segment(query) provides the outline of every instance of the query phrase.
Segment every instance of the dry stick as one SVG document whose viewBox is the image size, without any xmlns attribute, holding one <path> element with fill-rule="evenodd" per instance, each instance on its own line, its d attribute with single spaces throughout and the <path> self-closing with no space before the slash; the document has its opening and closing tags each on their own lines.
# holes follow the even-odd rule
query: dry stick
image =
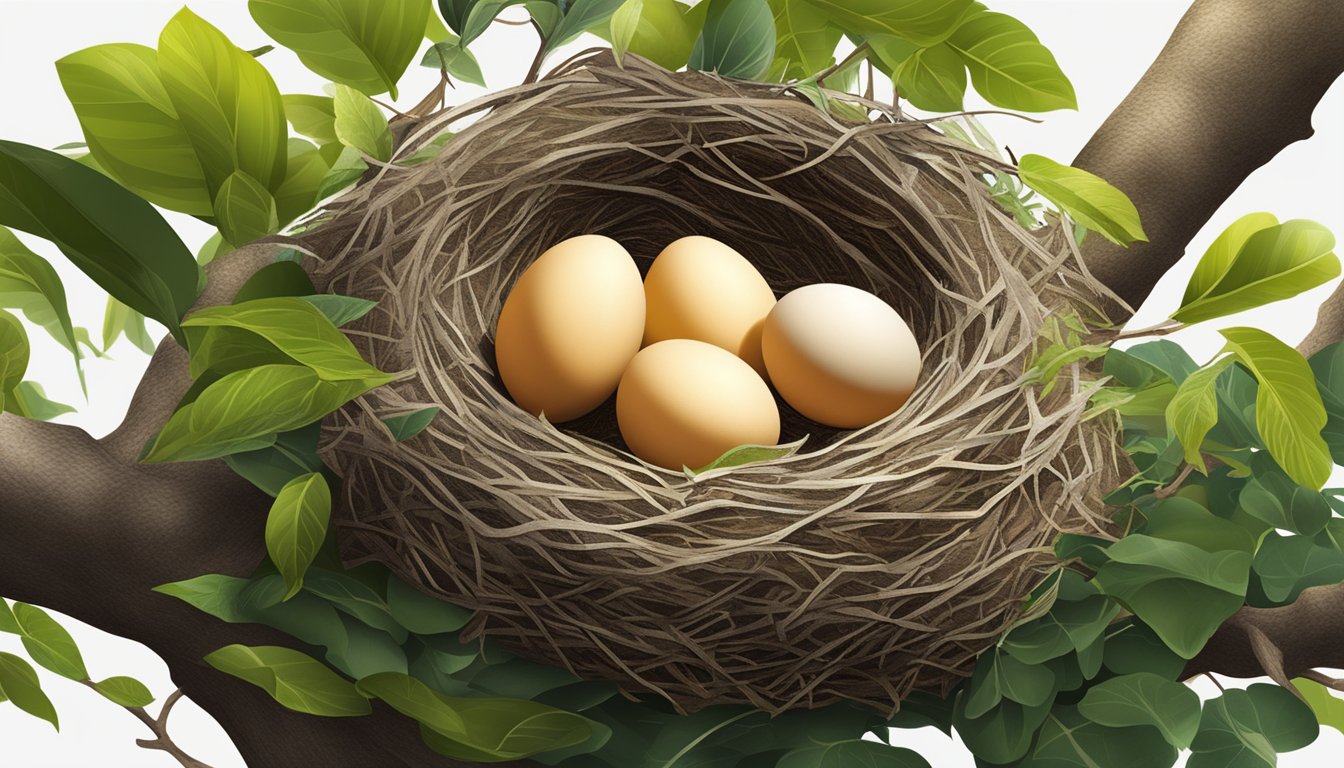
<svg viewBox="0 0 1344 768">
<path fill-rule="evenodd" d="M 173 707 L 183 696 L 182 689 L 177 689 L 167 697 L 157 719 L 149 715 L 143 707 L 123 706 L 126 710 L 143 722 L 155 735 L 155 739 L 136 739 L 137 746 L 147 749 L 165 751 L 171 755 L 185 768 L 212 768 L 208 764 L 193 758 L 174 743 L 168 733 L 167 721 Z M 87 679 L 79 682 L 92 689 L 97 690 L 95 683 L 91 680 Z"/>
<path fill-rule="evenodd" d="M 1336 678 L 1325 674 L 1317 670 L 1313 669 L 1306 671 L 1299 675 L 1300 677 L 1317 683 L 1328 688 L 1339 691 L 1344 692 L 1344 678 Z"/>
</svg>

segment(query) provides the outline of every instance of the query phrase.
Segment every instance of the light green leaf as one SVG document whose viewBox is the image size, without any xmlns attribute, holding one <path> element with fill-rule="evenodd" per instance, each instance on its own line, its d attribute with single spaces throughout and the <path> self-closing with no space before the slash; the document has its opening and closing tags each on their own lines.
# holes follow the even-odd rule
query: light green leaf
<svg viewBox="0 0 1344 768">
<path fill-rule="evenodd" d="M 422 737 L 430 747 L 441 754 L 461 760 L 476 762 L 496 762 L 522 759 L 536 754 L 558 750 L 584 743 L 595 734 L 594 724 L 580 715 L 550 707 L 536 702 L 518 699 L 440 698 L 457 711 L 465 723 L 465 734 L 445 733 L 422 725 Z"/>
<path fill-rule="evenodd" d="M 1165 410 L 1166 421 L 1175 436 L 1180 440 L 1187 462 L 1207 474 L 1207 468 L 1201 451 L 1205 437 L 1218 421 L 1216 382 L 1221 373 L 1236 360 L 1228 355 L 1190 375 L 1180 386 Z"/>
<path fill-rule="evenodd" d="M 324 314 L 333 325 L 340 327 L 361 318 L 377 306 L 377 302 L 356 297 L 333 294 L 313 294 L 298 297 L 311 304 Z"/>
<path fill-rule="evenodd" d="M 0 632 L 15 634 L 20 634 L 20 629 L 7 600 L 0 596 Z"/>
<path fill-rule="evenodd" d="M 1036 112 L 1078 108 L 1073 87 L 1049 51 L 1024 24 L 1008 15 L 983 11 L 969 14 L 947 41 L 965 62 L 976 90 L 990 103 L 1003 108 Z"/>
<path fill-rule="evenodd" d="M 673 0 L 642 0 L 638 21 L 626 48 L 629 52 L 643 57 L 667 69 L 674 71 L 686 65 L 703 26 L 709 2 L 701 2 L 692 7 Z M 615 48 L 615 33 L 613 28 L 603 29 L 599 27 L 591 31 L 612 42 Z"/>
<path fill-rule="evenodd" d="M 42 690 L 36 673 L 28 663 L 18 656 L 0 651 L 0 703 L 7 699 L 22 711 L 49 722 L 59 731 L 59 718 L 50 700 Z"/>
<path fill-rule="evenodd" d="M 360 694 L 354 685 L 320 662 L 300 652 L 288 648 L 272 646 L 249 647 L 235 644 L 219 649 L 206 656 L 205 661 L 216 669 L 244 680 L 264 690 L 283 706 L 296 712 L 329 717 L 360 716 L 370 714 L 372 709 L 366 697 Z"/>
<path fill-rule="evenodd" d="M 393 138 L 387 121 L 378 106 L 362 93 L 345 85 L 337 85 L 334 99 L 335 117 L 335 130 L 340 141 L 348 147 L 352 147 L 382 162 L 387 162 L 392 156 Z"/>
<path fill-rule="evenodd" d="M 158 56 L 161 80 L 199 159 L 212 200 L 216 200 L 220 189 L 234 172 L 243 171 L 270 191 L 276 190 L 286 177 L 286 128 L 283 101 L 266 68 L 233 43 L 217 29 L 184 7 L 160 33 Z"/>
<path fill-rule="evenodd" d="M 1144 725 L 1154 726 L 1162 732 L 1168 743 L 1180 749 L 1188 748 L 1198 729 L 1201 710 L 1200 698 L 1193 690 L 1183 684 L 1167 680 L 1155 674 L 1143 672 L 1109 679 L 1090 688 L 1078 706 L 1082 715 L 1101 725 L 1116 727 Z"/>
<path fill-rule="evenodd" d="M 699 475 L 714 470 L 736 467 L 763 461 L 784 458 L 794 454 L 800 449 L 807 437 L 796 441 L 780 445 L 745 445 L 731 448 L 714 461 L 703 467 L 688 471 L 691 476 Z"/>
<path fill-rule="evenodd" d="M 644 6 L 644 0 L 625 0 L 621 6 L 613 13 L 609 23 L 609 37 L 615 59 L 619 67 L 623 65 L 624 55 L 628 51 L 637 31 Z"/>
<path fill-rule="evenodd" d="M 387 600 L 391 613 L 398 623 L 412 633 L 419 635 L 432 635 L 457 631 L 463 628 L 472 616 L 471 611 L 428 595 L 393 576 L 388 579 Z"/>
<path fill-rule="evenodd" d="M 317 195 L 318 200 L 323 200 L 345 189 L 360 179 L 368 169 L 368 165 L 363 161 L 364 153 L 357 149 L 350 147 L 343 147 L 342 151 L 320 184 Z"/>
<path fill-rule="evenodd" d="M 1141 227 L 1138 211 L 1125 194 L 1099 177 L 1086 171 L 1060 164 L 1041 155 L 1029 154 L 1021 157 L 1018 173 L 1023 183 L 1050 200 L 1077 222 L 1119 245 L 1148 240 Z"/>
<path fill-rule="evenodd" d="M 433 160 L 442 152 L 443 148 L 455 135 L 452 131 L 444 131 L 421 144 L 410 154 L 398 158 L 396 162 L 404 167 L 409 167 Z"/>
<path fill-rule="evenodd" d="M 250 621 L 249 615 L 241 610 L 243 594 L 250 584 L 247 579 L 217 574 L 208 574 L 190 579 L 154 587 L 154 591 L 179 599 L 201 611 L 229 623 L 240 623 Z"/>
<path fill-rule="evenodd" d="M 575 38 L 583 32 L 599 25 L 606 25 L 613 14 L 625 0 L 573 0 L 568 6 L 563 17 L 548 38 L 544 46 L 544 51 L 548 53 Z"/>
<path fill-rule="evenodd" d="M 451 16 L 446 17 L 453 29 L 460 34 L 460 45 L 467 46 L 474 41 L 489 28 L 499 14 L 507 8 L 516 5 L 523 4 L 525 0 L 468 0 L 462 22 L 455 24 Z"/>
<path fill-rule="evenodd" d="M 388 91 L 393 99 L 398 98 L 397 82 L 413 59 L 425 34 L 430 9 L 428 0 L 250 0 L 249 9 L 254 20 L 273 40 L 295 52 L 306 67 L 323 77 L 356 88 L 369 96 Z"/>
<path fill-rule="evenodd" d="M 65 404 L 54 402 L 48 399 L 42 386 L 33 381 L 21 381 L 9 394 L 5 407 L 20 416 L 39 421 L 49 421 L 64 414 L 76 412 L 74 407 Z"/>
<path fill-rule="evenodd" d="M 1294 220 L 1248 232 L 1250 228 L 1266 222 L 1268 213 L 1244 218 L 1236 223 L 1212 246 L 1201 261 L 1188 287 L 1180 309 L 1171 318 L 1183 323 L 1200 322 L 1290 298 L 1339 276 L 1341 272 L 1339 260 L 1332 251 L 1336 241 L 1331 232 L 1320 224 L 1304 220 Z M 1243 237 L 1243 241 L 1230 261 L 1226 254 Z"/>
<path fill-rule="evenodd" d="M 776 46 L 776 35 L 773 15 L 767 0 L 706 0 L 709 4 L 705 24 L 691 54 L 688 64 L 691 69 L 716 72 L 723 76 L 751 80 L 762 79 L 770 69 Z"/>
<path fill-rule="evenodd" d="M 220 186 L 215 202 L 215 217 L 221 233 L 228 242 L 236 248 L 273 233 L 279 229 L 279 220 L 275 197 L 258 181 L 243 171 L 234 171 Z"/>
<path fill-rule="evenodd" d="M 225 242 L 221 233 L 216 231 L 203 243 L 196 255 L 197 262 L 203 267 L 211 263 L 217 258 L 230 253 L 234 250 L 232 246 Z"/>
<path fill-rule="evenodd" d="M 286 599 L 293 596 L 303 587 L 304 575 L 321 546 L 326 534 L 331 512 L 331 496 L 329 487 L 321 473 L 313 473 L 295 478 L 283 487 L 271 507 L 265 530 L 265 538 L 268 554 L 284 578 L 288 589 Z"/>
<path fill-rule="evenodd" d="M 1280 686 L 1257 683 L 1244 690 L 1229 690 L 1205 704 L 1198 733 L 1191 746 L 1192 753 L 1187 763 L 1188 768 L 1271 768 L 1276 765 L 1278 753 L 1300 749 L 1316 739 L 1319 727 L 1314 714 L 1307 705 Z"/>
<path fill-rule="evenodd" d="M 147 687 L 141 682 L 133 678 L 124 676 L 116 676 L 95 683 L 94 688 L 107 699 L 121 706 L 131 708 L 142 708 L 148 706 L 154 702 L 154 697 Z"/>
<path fill-rule="evenodd" d="M 436 405 L 426 408 L 382 419 L 384 423 L 392 434 L 394 439 L 400 442 L 410 439 L 425 430 L 440 411 Z"/>
<path fill-rule="evenodd" d="M 0 411 L 12 409 L 9 401 L 9 394 L 22 380 L 29 364 L 30 350 L 28 338 L 20 320 L 10 313 L 0 309 Z"/>
<path fill-rule="evenodd" d="M 94 282 L 127 305 L 169 327 L 175 336 L 181 332 L 177 321 L 196 300 L 201 271 L 193 255 L 159 213 L 150 204 L 102 174 L 61 155 L 14 142 L 0 141 L 0 223 L 53 241 Z"/>
<path fill-rule="evenodd" d="M 279 224 L 284 225 L 313 209 L 318 201 L 318 192 L 330 169 L 319 148 L 308 142 L 300 139 L 290 139 L 287 143 L 288 156 L 286 178 L 274 194 Z"/>
<path fill-rule="evenodd" d="M 1333 470 L 1333 459 L 1321 433 L 1327 421 L 1327 415 L 1310 366 L 1297 351 L 1263 330 L 1244 327 L 1223 329 L 1219 332 L 1227 339 L 1226 351 L 1231 351 L 1254 375 L 1260 384 L 1256 398 L 1256 427 L 1273 459 L 1297 483 L 1313 490 L 1322 488 Z"/>
<path fill-rule="evenodd" d="M 1319 724 L 1331 727 L 1344 733 L 1344 699 L 1332 693 L 1330 689 L 1314 681 L 1301 678 L 1297 678 L 1290 681 L 1302 695 L 1308 705 L 1316 715 Z"/>
<path fill-rule="evenodd" d="M 196 400 L 177 411 L 151 443 L 141 460 L 146 463 L 204 460 L 242 451 L 256 450 L 273 444 L 278 433 L 293 430 L 318 420 L 363 393 L 386 382 L 389 378 L 347 381 L 323 381 L 309 367 L 293 365 L 264 365 L 228 374 L 204 389 Z"/>
<path fill-rule="evenodd" d="M 855 739 L 815 746 L 798 748 L 785 753 L 776 764 L 774 768 L 850 768 L 854 766 L 869 766 L 887 768 L 929 768 L 929 763 L 921 755 L 909 749 L 891 746 L 880 742 Z"/>
<path fill-rule="evenodd" d="M 440 733 L 448 735 L 466 735 L 466 723 L 454 708 L 445 702 L 442 697 L 420 681 L 403 674 L 391 673 L 382 673 L 362 678 L 356 685 L 357 689 L 363 696 L 380 699 L 402 714 Z"/>
<path fill-rule="evenodd" d="M 123 43 L 94 46 L 69 55 L 55 62 L 58 75 L 83 129 L 90 153 L 104 172 L 138 195 L 163 208 L 198 216 L 211 216 L 213 198 L 196 151 L 160 78 L 158 52 L 146 46 Z"/>
<path fill-rule="evenodd" d="M 88 675 L 81 655 L 71 635 L 43 610 L 25 603 L 15 602 L 12 609 L 23 644 L 33 661 L 55 673 L 73 680 L 80 681 L 87 679 Z"/>
<path fill-rule="evenodd" d="M 105 310 L 102 332 L 103 349 L 109 349 L 123 335 L 144 354 L 152 355 L 156 348 L 156 342 L 150 335 L 145 325 L 145 316 L 122 303 L 109 295 Z"/>
<path fill-rule="evenodd" d="M 281 97 L 288 123 L 300 134 L 308 137 L 320 144 L 326 144 L 337 141 L 334 124 L 335 116 L 333 97 L 319 95 L 297 94 L 286 94 Z"/>
<path fill-rule="evenodd" d="M 935 45 L 947 39 L 958 27 L 975 4 L 972 0 L 945 0 L 939 3 L 926 0 L 806 0 L 810 3 L 825 11 L 828 18 L 846 32 L 856 35 L 882 34 L 895 35 L 921 46 Z"/>
<path fill-rule="evenodd" d="M 957 52 L 945 42 L 934 46 L 919 49 L 893 66 L 891 74 L 899 95 L 919 109 L 941 112 L 957 112 L 964 109 L 964 98 L 967 86 L 967 75 L 966 66 Z M 885 49 L 874 47 L 880 54 Z"/>
<path fill-rule="evenodd" d="M 836 48 L 843 33 L 840 28 L 831 24 L 826 10 L 806 0 L 768 0 L 774 17 L 776 32 L 775 60 L 785 62 L 781 78 L 785 80 L 804 79 L 821 72 L 833 62 Z"/>
<path fill-rule="evenodd" d="M 393 378 L 365 362 L 348 338 L 312 303 L 298 297 L 273 297 L 203 308 L 190 315 L 182 324 L 191 331 L 192 347 L 191 372 L 195 377 L 210 369 L 225 370 L 231 366 L 221 365 L 237 347 L 245 348 L 251 340 L 263 341 L 284 357 L 269 362 L 281 362 L 288 358 L 310 368 L 325 381 L 376 381 L 379 385 Z M 200 329 L 219 329 L 201 333 Z"/>
<path fill-rule="evenodd" d="M 460 44 L 457 36 L 449 36 L 451 38 L 436 42 L 429 47 L 421 61 L 421 66 L 442 70 L 461 81 L 484 87 L 486 83 L 479 63 L 473 54 Z"/>
</svg>

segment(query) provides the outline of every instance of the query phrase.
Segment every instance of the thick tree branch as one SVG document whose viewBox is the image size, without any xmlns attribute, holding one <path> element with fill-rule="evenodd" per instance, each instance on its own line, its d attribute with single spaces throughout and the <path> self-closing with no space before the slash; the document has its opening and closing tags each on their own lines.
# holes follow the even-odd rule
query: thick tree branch
<svg viewBox="0 0 1344 768">
<path fill-rule="evenodd" d="M 1344 69 L 1344 5 L 1339 0 L 1196 0 L 1153 65 L 1075 159 L 1074 164 L 1100 175 L 1132 197 L 1151 241 L 1120 249 L 1101 238 L 1090 238 L 1083 254 L 1090 270 L 1130 305 L 1139 306 L 1163 274 L 1180 258 L 1188 243 L 1225 200 L 1252 173 L 1289 144 L 1312 136 L 1311 115 L 1319 100 Z"/>
<path fill-rule="evenodd" d="M 1244 607 L 1220 627 L 1200 654 L 1188 663 L 1184 675 L 1187 679 L 1207 671 L 1241 679 L 1266 675 L 1285 679 L 1302 676 L 1310 670 L 1321 667 L 1336 668 L 1344 667 L 1344 584 L 1308 588 L 1291 605 L 1275 608 Z M 1281 653 L 1281 670 L 1267 669 L 1277 662 L 1272 650 Z"/>
</svg>

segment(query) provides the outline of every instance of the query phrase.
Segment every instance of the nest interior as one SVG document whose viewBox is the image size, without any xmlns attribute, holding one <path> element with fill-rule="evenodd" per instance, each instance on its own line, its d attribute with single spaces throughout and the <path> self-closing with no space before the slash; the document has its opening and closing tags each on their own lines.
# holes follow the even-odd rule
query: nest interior
<svg viewBox="0 0 1344 768">
<path fill-rule="evenodd" d="M 320 285 L 380 302 L 351 332 L 372 363 L 407 376 L 348 405 L 324 427 L 323 455 L 343 480 L 338 524 L 348 561 L 378 560 L 424 590 L 477 611 L 469 632 L 534 660 L 564 666 L 586 679 L 614 680 L 629 694 L 660 694 L 684 712 L 719 703 L 747 703 L 771 712 L 851 700 L 891 711 L 911 689 L 945 692 L 972 668 L 975 657 L 1021 614 L 1022 599 L 1054 562 L 1049 546 L 1058 532 L 1110 533 L 1100 500 L 1126 470 L 1111 421 L 1082 418 L 1092 384 L 1074 367 L 1044 401 L 1020 377 L 1048 314 L 1069 309 L 1098 322 L 1115 300 L 1087 274 L 1067 233 L 1025 231 L 995 206 L 978 177 L 993 161 L 919 123 L 889 116 L 862 125 L 836 120 L 785 88 L 668 71 L 631 56 L 618 68 L 606 52 L 579 56 L 540 81 L 449 110 L 418 130 L 411 143 L 467 122 L 434 161 L 411 168 L 388 166 L 333 206 L 328 220 L 304 236 Z M 610 406 L 579 423 L 551 426 L 515 407 L 495 375 L 491 340 L 497 315 L 514 280 L 546 247 L 583 232 L 620 240 L 644 269 L 664 245 L 685 234 L 711 235 L 735 247 L 761 271 L 778 295 L 813 282 L 843 282 L 874 292 L 898 309 L 922 343 L 923 374 L 911 401 L 894 415 L 862 431 L 825 430 L 784 408 L 784 439 L 808 438 L 792 456 L 692 477 L 643 464 L 623 450 Z M 430 405 L 442 409 L 425 433 L 396 443 L 380 419 Z"/>
</svg>

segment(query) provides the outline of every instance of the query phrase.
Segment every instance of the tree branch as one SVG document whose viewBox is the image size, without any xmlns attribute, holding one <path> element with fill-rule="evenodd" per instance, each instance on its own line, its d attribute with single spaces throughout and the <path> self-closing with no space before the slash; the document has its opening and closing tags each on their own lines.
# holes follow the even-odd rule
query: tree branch
<svg viewBox="0 0 1344 768">
<path fill-rule="evenodd" d="M 1219 628 L 1202 651 L 1186 665 L 1184 674 L 1186 678 L 1209 672 L 1240 678 L 1267 676 L 1286 679 L 1303 676 L 1310 670 L 1320 667 L 1344 668 L 1344 584 L 1308 588 L 1291 604 L 1275 608 L 1243 607 Z"/>
<path fill-rule="evenodd" d="M 1132 196 L 1151 241 L 1121 248 L 1099 238 L 1089 238 L 1082 252 L 1091 272 L 1135 308 L 1148 296 L 1157 281 L 1181 256 L 1190 240 L 1243 180 L 1290 143 L 1312 136 L 1311 115 L 1319 100 L 1344 69 L 1344 4 L 1334 0 L 1196 0 L 1152 66 L 1079 154 L 1073 164 L 1097 174 Z"/>
</svg>

